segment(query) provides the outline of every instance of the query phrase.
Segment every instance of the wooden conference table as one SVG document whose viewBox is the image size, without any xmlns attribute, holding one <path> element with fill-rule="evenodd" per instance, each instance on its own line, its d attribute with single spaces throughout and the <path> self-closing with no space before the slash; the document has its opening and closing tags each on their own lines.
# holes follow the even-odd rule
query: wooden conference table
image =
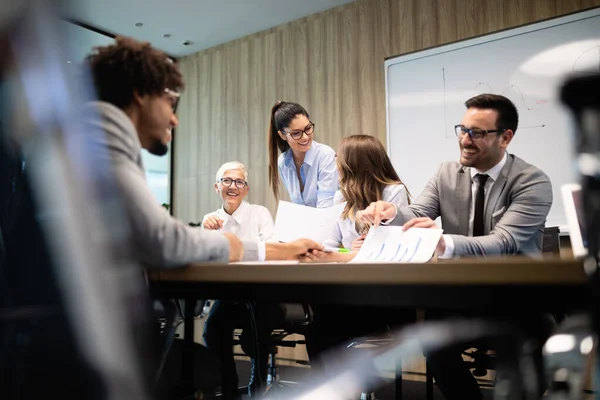
<svg viewBox="0 0 600 400">
<path fill-rule="evenodd" d="M 187 384 L 193 382 L 194 305 L 199 299 L 243 300 L 393 306 L 432 309 L 460 309 L 478 311 L 570 311 L 587 307 L 589 296 L 586 275 L 581 261 L 558 259 L 533 260 L 525 257 L 505 257 L 501 258 L 479 258 L 447 260 L 422 264 L 322 264 L 258 263 L 236 264 L 201 263 L 167 271 L 151 271 L 149 275 L 152 297 L 185 299 L 184 353 L 182 377 Z"/>
</svg>

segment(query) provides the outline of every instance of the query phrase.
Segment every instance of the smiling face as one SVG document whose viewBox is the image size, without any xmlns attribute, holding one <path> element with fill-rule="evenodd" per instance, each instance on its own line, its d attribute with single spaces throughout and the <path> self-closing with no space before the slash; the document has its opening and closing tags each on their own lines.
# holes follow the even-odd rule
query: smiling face
<svg viewBox="0 0 600 400">
<path fill-rule="evenodd" d="M 136 95 L 137 104 L 139 104 L 140 114 L 138 134 L 143 148 L 147 150 L 152 154 L 159 156 L 165 155 L 168 150 L 168 144 L 172 138 L 171 133 L 173 128 L 178 125 L 178 121 L 173 109 L 174 104 L 178 98 L 172 94 L 166 92 L 158 96 L 149 96 L 151 95 L 140 96 Z"/>
<path fill-rule="evenodd" d="M 468 134 L 459 136 L 460 158 L 460 162 L 463 166 L 472 167 L 480 171 L 487 171 L 501 161 L 506 149 L 514 134 L 512 130 L 507 130 L 502 133 L 490 133 L 486 134 L 479 140 L 472 140 Z M 500 129 L 497 125 L 498 115 L 498 111 L 491 109 L 483 109 L 472 107 L 466 111 L 461 124 L 468 129 L 493 130 Z"/>
<path fill-rule="evenodd" d="M 236 169 L 234 170 L 228 170 L 223 174 L 222 179 L 229 179 L 233 181 L 230 186 L 225 185 L 222 181 L 219 182 L 214 185 L 216 191 L 221 198 L 225 210 L 232 213 L 237 209 L 249 191 L 249 185 L 242 188 L 237 188 L 235 181 L 238 180 L 245 181 L 244 173 L 240 170 Z"/>
<path fill-rule="evenodd" d="M 292 150 L 295 154 L 306 153 L 311 147 L 313 139 L 312 130 L 310 129 L 311 123 L 309 119 L 305 115 L 299 114 L 290 122 L 289 126 L 282 131 L 278 132 L 281 138 L 287 142 Z M 289 134 L 299 133 L 300 132 L 305 132 L 296 140 L 292 138 Z M 310 132 L 310 136 L 306 134 Z"/>
</svg>

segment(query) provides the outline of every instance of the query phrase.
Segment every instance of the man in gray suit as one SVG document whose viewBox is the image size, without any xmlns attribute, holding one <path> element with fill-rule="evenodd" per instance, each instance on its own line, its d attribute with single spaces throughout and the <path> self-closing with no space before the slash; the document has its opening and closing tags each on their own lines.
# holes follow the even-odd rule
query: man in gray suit
<svg viewBox="0 0 600 400">
<path fill-rule="evenodd" d="M 544 172 L 507 152 L 507 148 L 514 136 L 518 125 L 518 113 L 514 104 L 504 96 L 483 93 L 465 102 L 467 109 L 461 123 L 454 128 L 459 141 L 460 162 L 444 162 L 417 200 L 407 207 L 396 209 L 395 205 L 381 201 L 372 204 L 357 215 L 357 220 L 374 225 L 384 224 L 401 225 L 406 229 L 411 227 L 438 228 L 434 220 L 440 216 L 444 232 L 436 250 L 438 257 L 507 255 L 522 254 L 537 256 L 541 254 L 543 233 L 547 215 L 552 204 L 552 188 L 550 180 Z M 460 348 L 429 355 L 428 361 L 437 383 L 447 399 L 481 399 L 481 393 L 475 380 L 462 361 Z"/>
<path fill-rule="evenodd" d="M 437 227 L 434 220 L 440 216 L 444 234 L 437 247 L 437 255 L 443 258 L 474 255 L 479 256 L 520 254 L 537 255 L 541 253 L 543 232 L 547 215 L 552 204 L 552 188 L 550 180 L 544 172 L 505 150 L 516 133 L 518 122 L 517 109 L 510 100 L 502 96 L 490 94 L 482 94 L 466 101 L 467 110 L 461 124 L 455 127 L 460 149 L 460 162 L 444 162 L 416 201 L 399 211 L 393 204 L 380 201 L 372 204 L 356 216 L 359 220 L 376 225 L 383 221 L 392 225 L 430 228 Z M 477 195 L 482 192 L 484 197 L 482 218 L 476 218 Z M 485 180 L 481 186 L 478 182 L 479 178 Z"/>
<path fill-rule="evenodd" d="M 241 241 L 233 234 L 193 228 L 172 217 L 158 203 L 146 183 L 141 152 L 142 147 L 155 155 L 165 155 L 172 130 L 178 123 L 175 113 L 180 91 L 184 85 L 179 69 L 165 54 L 153 48 L 147 43 L 141 43 L 129 38 L 118 38 L 115 44 L 99 48 L 86 59 L 99 101 L 91 102 L 85 106 L 85 133 L 93 136 L 98 146 L 96 153 L 98 157 L 106 157 L 105 165 L 110 165 L 123 201 L 125 216 L 130 222 L 135 251 L 140 260 L 147 265 L 164 268 L 182 266 L 193 262 L 280 259 L 296 259 L 311 248 L 323 248 L 318 243 L 304 239 L 289 243 L 260 243 L 256 241 Z"/>
</svg>

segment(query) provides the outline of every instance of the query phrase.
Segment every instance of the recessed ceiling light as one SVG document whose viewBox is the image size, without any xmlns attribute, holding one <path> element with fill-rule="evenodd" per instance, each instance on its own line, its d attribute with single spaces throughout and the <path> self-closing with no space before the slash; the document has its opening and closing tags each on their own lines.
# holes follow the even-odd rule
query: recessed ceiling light
<svg viewBox="0 0 600 400">
<path fill-rule="evenodd" d="M 144 23 L 140 22 L 139 22 L 135 23 L 136 28 L 137 27 L 141 27 L 144 26 Z"/>
<path fill-rule="evenodd" d="M 68 64 L 71 64 L 71 61 L 67 61 Z"/>
<path fill-rule="evenodd" d="M 183 45 L 188 46 L 193 44 L 193 42 L 189 40 L 185 40 L 187 41 L 182 42 Z"/>
<path fill-rule="evenodd" d="M 162 35 L 164 36 L 162 37 L 167 38 L 171 38 L 172 36 L 172 34 L 166 33 Z"/>
</svg>

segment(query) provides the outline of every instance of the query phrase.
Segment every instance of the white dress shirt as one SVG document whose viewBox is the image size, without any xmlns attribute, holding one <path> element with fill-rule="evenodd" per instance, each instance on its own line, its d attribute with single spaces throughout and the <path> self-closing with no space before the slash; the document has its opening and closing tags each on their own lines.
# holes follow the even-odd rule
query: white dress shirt
<svg viewBox="0 0 600 400">
<path fill-rule="evenodd" d="M 266 207 L 248 203 L 243 200 L 237 210 L 230 216 L 222 207 L 214 212 L 206 214 L 203 218 L 202 228 L 206 219 L 211 216 L 215 216 L 223 221 L 223 228 L 219 231 L 224 232 L 229 232 L 236 235 L 241 241 L 254 241 L 258 243 L 258 261 L 265 261 L 266 253 L 265 243 L 273 237 L 274 225 L 273 219 L 269 211 Z"/>
<path fill-rule="evenodd" d="M 470 168 L 471 180 L 471 189 L 472 193 L 471 200 L 469 217 L 468 236 L 473 236 L 474 209 L 475 205 L 473 199 L 475 198 L 478 185 L 473 178 L 478 174 L 486 174 L 490 177 L 486 181 L 484 191 L 485 200 L 484 204 L 487 205 L 487 201 L 492 187 L 497 180 L 507 160 L 507 153 L 505 152 L 503 157 L 500 162 L 490 169 L 483 172 L 478 171 L 474 168 Z M 451 258 L 454 254 L 454 242 L 451 235 L 442 235 L 445 242 L 445 252 L 437 257 L 441 258 Z"/>
<path fill-rule="evenodd" d="M 342 246 L 347 249 L 351 249 L 353 241 L 357 239 L 360 235 L 356 230 L 355 221 L 348 218 L 338 221 L 334 230 L 324 245 L 328 247 L 338 247 Z M 394 204 L 398 207 L 403 207 L 409 204 L 408 201 L 408 195 L 405 186 L 402 184 L 395 184 L 393 185 L 389 185 L 384 188 L 382 194 L 382 200 Z M 336 191 L 334 198 L 334 204 L 340 204 L 346 201 L 343 197 L 340 191 Z"/>
</svg>

